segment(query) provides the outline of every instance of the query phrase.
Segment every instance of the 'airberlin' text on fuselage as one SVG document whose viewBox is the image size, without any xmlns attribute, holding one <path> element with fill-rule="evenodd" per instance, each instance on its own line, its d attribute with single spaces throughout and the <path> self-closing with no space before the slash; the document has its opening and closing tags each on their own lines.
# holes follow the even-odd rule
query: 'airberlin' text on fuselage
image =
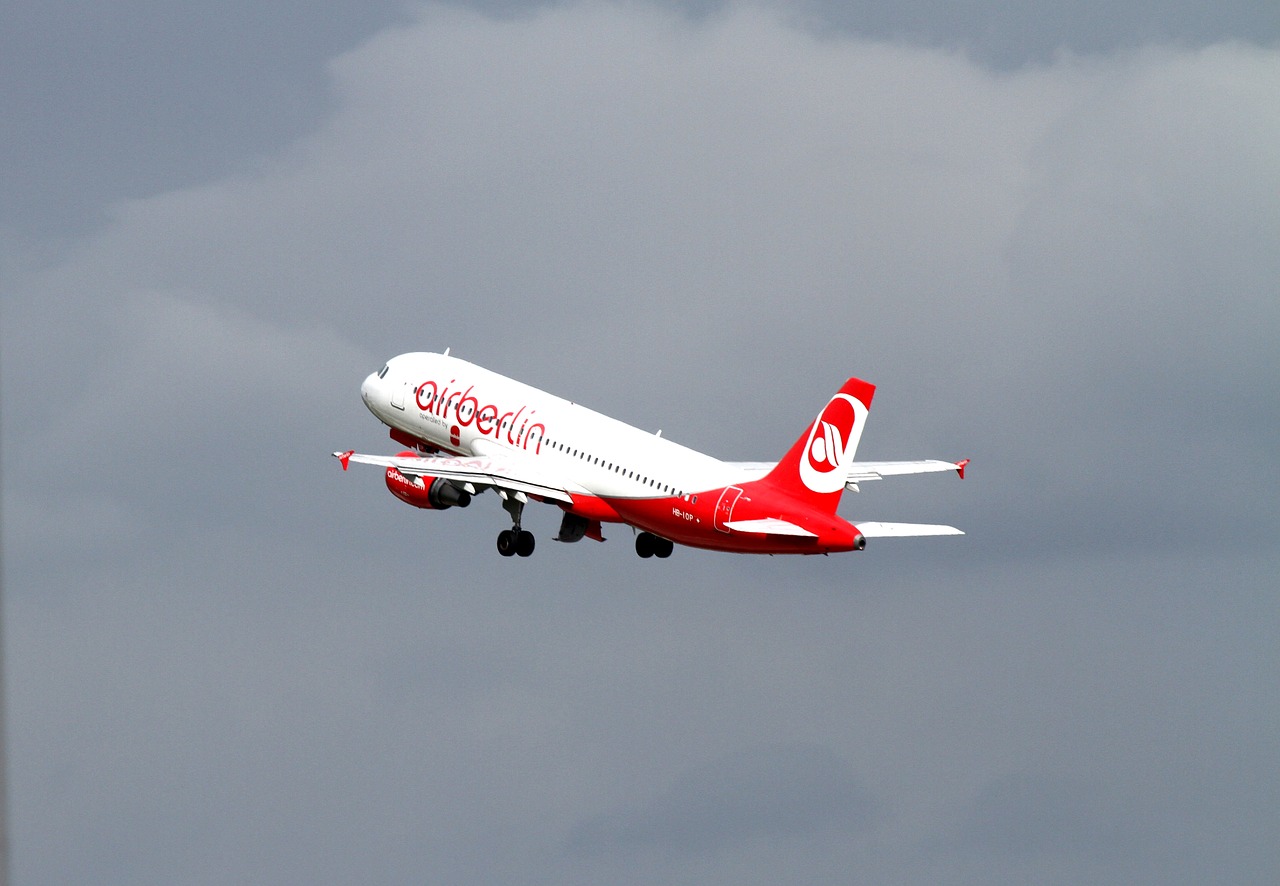
<svg viewBox="0 0 1280 886">
<path fill-rule="evenodd" d="M 479 434 L 539 453 L 546 430 L 542 423 L 531 421 L 537 410 L 530 410 L 526 416 L 526 406 L 521 406 L 518 411 L 502 411 L 494 404 L 482 404 L 473 393 L 474 386 L 470 386 L 463 391 L 450 391 L 448 386 L 442 387 L 429 379 L 417 387 L 415 393 L 416 405 L 425 413 L 447 419 L 452 415 L 455 422 L 462 428 L 474 427 Z"/>
</svg>

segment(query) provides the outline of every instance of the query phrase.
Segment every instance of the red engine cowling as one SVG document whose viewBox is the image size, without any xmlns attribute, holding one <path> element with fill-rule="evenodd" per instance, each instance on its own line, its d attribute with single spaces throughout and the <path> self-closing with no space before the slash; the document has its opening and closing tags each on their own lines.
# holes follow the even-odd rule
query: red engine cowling
<svg viewBox="0 0 1280 886">
<path fill-rule="evenodd" d="M 454 506 L 467 507 L 471 501 L 471 496 L 467 491 L 460 489 L 447 480 L 429 476 L 407 476 L 394 467 L 387 467 L 385 481 L 388 489 L 395 497 L 408 504 L 423 509 L 443 510 Z M 407 451 L 398 454 L 405 457 L 417 456 L 415 452 Z"/>
</svg>

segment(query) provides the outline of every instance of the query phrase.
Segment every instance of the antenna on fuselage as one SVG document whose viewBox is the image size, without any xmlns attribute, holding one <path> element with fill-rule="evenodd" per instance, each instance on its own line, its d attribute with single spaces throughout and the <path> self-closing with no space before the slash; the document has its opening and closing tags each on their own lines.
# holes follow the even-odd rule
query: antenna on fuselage
<svg viewBox="0 0 1280 886">
<path fill-rule="evenodd" d="M 449 356 L 451 348 L 450 347 L 446 347 L 445 351 L 443 352 L 443 356 Z"/>
</svg>

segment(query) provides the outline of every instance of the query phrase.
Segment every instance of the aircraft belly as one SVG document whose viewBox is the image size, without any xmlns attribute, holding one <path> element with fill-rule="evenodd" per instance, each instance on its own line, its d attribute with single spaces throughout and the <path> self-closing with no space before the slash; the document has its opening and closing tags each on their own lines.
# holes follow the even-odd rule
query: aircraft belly
<svg viewBox="0 0 1280 886">
<path fill-rule="evenodd" d="M 639 529 L 687 546 L 711 550 L 771 554 L 812 554 L 849 549 L 841 540 L 819 537 L 804 537 L 753 532 L 724 531 L 716 528 L 712 512 L 704 504 L 694 505 L 680 497 L 608 500 L 625 522 Z M 704 502 L 713 496 L 702 496 Z"/>
</svg>

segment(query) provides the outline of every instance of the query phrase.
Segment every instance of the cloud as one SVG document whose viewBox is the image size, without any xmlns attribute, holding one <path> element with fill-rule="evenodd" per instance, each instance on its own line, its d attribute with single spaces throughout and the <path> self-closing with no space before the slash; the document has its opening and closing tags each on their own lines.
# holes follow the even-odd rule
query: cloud
<svg viewBox="0 0 1280 886">
<path fill-rule="evenodd" d="M 15 393 L 23 419 L 11 453 L 6 486 L 14 505 L 9 554 L 38 561 L 54 550 L 100 550 L 107 540 L 151 546 L 178 526 L 199 526 L 204 533 L 264 518 L 273 510 L 284 521 L 297 505 L 278 494 L 291 486 L 305 497 L 306 477 L 322 465 L 321 453 L 304 444 L 309 417 L 328 413 L 354 389 L 349 380 L 374 361 L 331 331 L 304 323 L 288 328 L 261 321 L 242 310 L 182 293 L 123 292 L 112 306 L 86 305 L 71 318 L 50 317 L 16 349 L 31 357 L 12 372 L 24 381 Z M 57 342 L 81 324 L 94 326 L 81 347 L 63 350 Z"/>
<path fill-rule="evenodd" d="M 732 7 L 693 21 L 660 7 L 581 3 L 500 19 L 434 5 L 331 62 L 334 112 L 318 130 L 240 175 L 117 205 L 102 234 L 4 269 L 5 572 L 13 678 L 15 832 L 22 879 L 336 881 L 419 878 L 427 868 L 450 882 L 652 879 L 777 883 L 801 872 L 934 882 L 1036 881 L 1055 871 L 1142 881 L 1143 862 L 1172 857 L 1148 883 L 1274 868 L 1273 742 L 1274 648 L 1275 482 L 1268 479 L 1276 410 L 1277 268 L 1276 51 L 1239 45 L 1151 49 L 994 72 L 957 53 L 808 30 L 767 9 Z M 971 532 L 962 540 L 879 545 L 851 558 L 743 560 L 685 551 L 661 572 L 639 568 L 622 527 L 603 545 L 541 545 L 533 560 L 507 564 L 491 548 L 504 516 L 489 496 L 464 512 L 413 513 L 386 495 L 377 476 L 336 470 L 330 450 L 392 446 L 358 401 L 358 382 L 392 353 L 443 348 L 726 458 L 767 458 L 782 451 L 844 376 L 860 373 L 880 385 L 863 456 L 973 456 L 969 479 L 869 483 L 845 508 L 860 517 L 951 521 Z M 1086 844 L 1114 823 L 1119 808 L 1144 824 L 1097 856 L 1055 867 L 1054 827 Z M 1132 799 L 1093 807 L 1097 786 L 1114 784 Z M 919 852 L 938 833 L 955 839 L 957 852 Z M 557 514 L 543 508 L 528 519 L 545 536 Z M 1210 811 L 1216 839 L 1187 840 Z"/>
<path fill-rule="evenodd" d="M 979 793 L 957 831 L 955 843 L 965 851 L 992 851 L 1020 856 L 1054 852 L 1075 855 L 1109 854 L 1118 850 L 1131 851 L 1135 842 L 1142 843 L 1141 825 L 1131 813 L 1119 808 L 1102 785 L 1056 781 L 1039 774 L 1010 774 L 990 780 Z"/>
<path fill-rule="evenodd" d="M 639 852 L 690 854 L 727 851 L 739 843 L 764 839 L 793 839 L 838 832 L 844 840 L 869 830 L 881 806 L 859 782 L 846 763 L 826 748 L 795 745 L 749 749 L 686 772 L 665 792 L 642 808 L 622 810 L 593 817 L 574 827 L 566 847 L 572 854 L 593 855 Z"/>
</svg>

